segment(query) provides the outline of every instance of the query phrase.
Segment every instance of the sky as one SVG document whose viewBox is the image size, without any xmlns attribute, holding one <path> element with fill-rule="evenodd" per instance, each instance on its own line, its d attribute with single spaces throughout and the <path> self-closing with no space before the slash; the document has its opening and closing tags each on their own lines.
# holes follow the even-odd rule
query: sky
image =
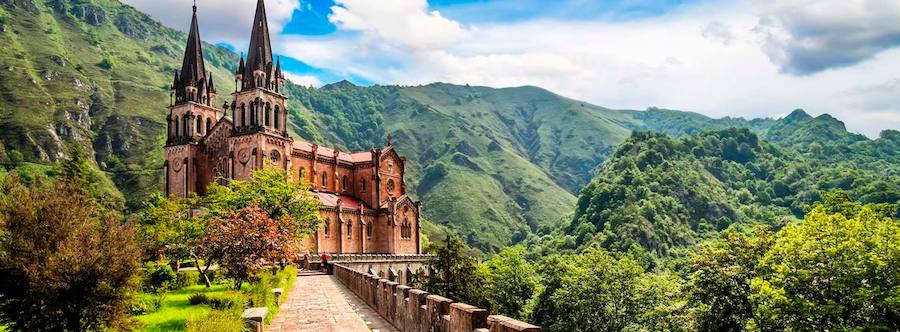
<svg viewBox="0 0 900 332">
<path fill-rule="evenodd" d="M 363 85 L 380 84 L 416 85 L 441 82 L 501 87 L 533 85 L 576 99 L 615 109 L 643 109 L 654 107 L 697 112 L 713 117 L 781 117 L 800 107 L 815 116 L 826 112 L 845 122 L 849 130 L 875 138 L 882 129 L 900 129 L 900 0 L 737 0 L 731 1 L 685 0 L 265 0 L 275 53 L 281 55 L 288 79 L 298 84 L 318 86 L 344 79 Z M 238 51 L 247 48 L 256 0 L 197 0 L 202 39 L 211 43 L 226 45 Z M 186 32 L 190 22 L 190 0 L 123 0 L 169 26 Z"/>
</svg>

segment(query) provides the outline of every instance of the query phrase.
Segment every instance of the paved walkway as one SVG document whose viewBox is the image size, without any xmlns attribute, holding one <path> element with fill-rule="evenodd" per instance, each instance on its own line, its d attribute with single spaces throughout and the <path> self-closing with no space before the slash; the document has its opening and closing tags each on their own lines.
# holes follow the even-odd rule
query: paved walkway
<svg viewBox="0 0 900 332">
<path fill-rule="evenodd" d="M 272 332 L 291 331 L 353 332 L 360 331 L 394 332 L 398 331 L 385 321 L 357 296 L 347 289 L 331 276 L 317 273 L 301 272 L 295 282 L 285 302 L 281 304 L 279 312 L 267 330 Z"/>
</svg>

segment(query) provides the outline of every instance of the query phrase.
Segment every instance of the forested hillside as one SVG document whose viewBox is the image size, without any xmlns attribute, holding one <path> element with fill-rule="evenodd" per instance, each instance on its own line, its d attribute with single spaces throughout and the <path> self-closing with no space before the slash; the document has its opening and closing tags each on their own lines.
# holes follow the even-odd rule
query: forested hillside
<svg viewBox="0 0 900 332">
<path fill-rule="evenodd" d="M 772 139 L 779 139 L 774 129 L 793 125 L 797 134 L 777 145 L 762 139 L 748 129 L 723 129 L 677 139 L 658 133 L 636 132 L 620 146 L 613 156 L 603 164 L 595 179 L 582 190 L 571 222 L 563 231 L 547 237 L 542 250 L 572 249 L 593 244 L 618 251 L 645 250 L 660 257 L 676 256 L 681 251 L 732 226 L 743 230 L 761 224 L 777 228 L 804 216 L 806 206 L 822 200 L 822 192 L 842 190 L 858 201 L 867 204 L 900 203 L 900 166 L 895 162 L 900 135 L 895 131 L 884 131 L 880 139 L 870 140 L 843 131 L 822 133 L 821 126 L 839 122 L 829 117 L 800 124 L 792 122 L 804 114 L 796 112 L 791 117 L 775 123 L 770 132 Z M 838 137 L 853 139 L 852 143 Z"/>
</svg>

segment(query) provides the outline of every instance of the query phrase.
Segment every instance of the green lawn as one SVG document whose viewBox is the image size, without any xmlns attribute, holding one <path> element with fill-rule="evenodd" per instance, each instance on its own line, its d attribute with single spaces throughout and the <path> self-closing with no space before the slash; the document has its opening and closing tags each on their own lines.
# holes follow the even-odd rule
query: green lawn
<svg viewBox="0 0 900 332">
<path fill-rule="evenodd" d="M 168 292 L 165 297 L 161 307 L 158 311 L 135 317 L 143 324 L 137 331 L 185 331 L 188 320 L 192 318 L 202 317 L 208 315 L 211 310 L 207 305 L 192 305 L 188 302 L 188 298 L 193 294 L 198 293 L 204 293 L 208 295 L 221 294 L 231 292 L 225 284 L 216 284 L 209 288 L 202 285 L 195 285 Z"/>
</svg>

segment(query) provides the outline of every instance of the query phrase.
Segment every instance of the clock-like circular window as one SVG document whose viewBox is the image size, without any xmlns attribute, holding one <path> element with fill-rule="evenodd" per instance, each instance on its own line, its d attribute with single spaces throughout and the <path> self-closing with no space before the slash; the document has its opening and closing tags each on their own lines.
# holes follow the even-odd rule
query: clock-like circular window
<svg viewBox="0 0 900 332">
<path fill-rule="evenodd" d="M 279 152 L 276 150 L 272 150 L 270 154 L 270 158 L 273 163 L 277 163 L 279 162 L 281 157 Z"/>
</svg>

